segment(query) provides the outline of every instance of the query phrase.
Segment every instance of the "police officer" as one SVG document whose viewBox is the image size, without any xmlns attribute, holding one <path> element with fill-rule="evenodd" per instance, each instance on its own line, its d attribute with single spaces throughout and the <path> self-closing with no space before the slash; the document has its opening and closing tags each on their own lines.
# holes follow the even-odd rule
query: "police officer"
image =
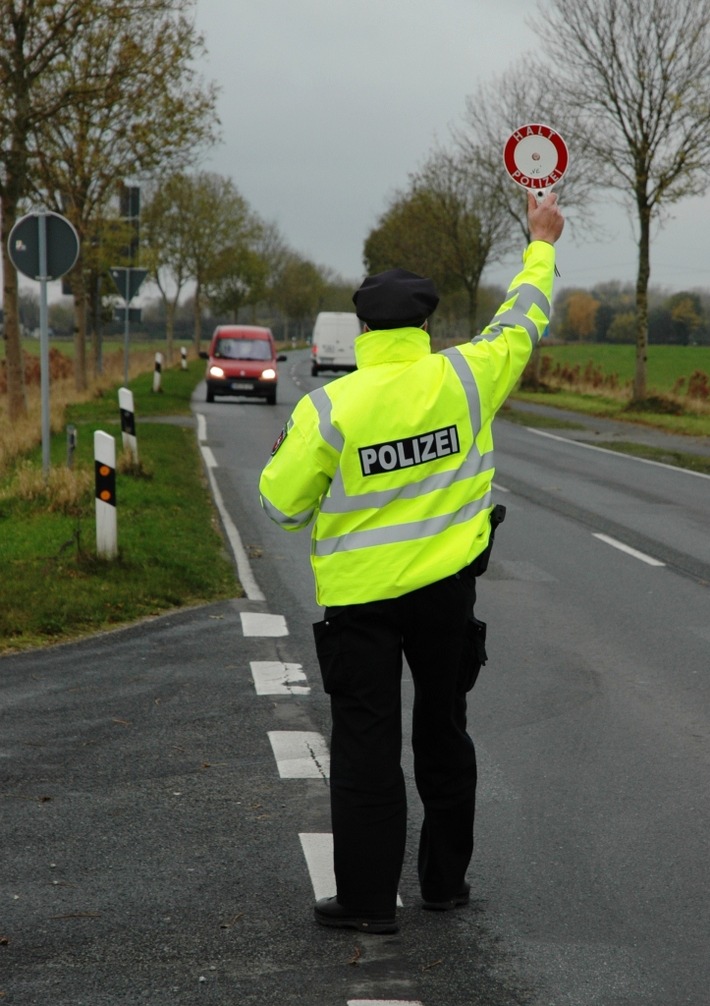
<svg viewBox="0 0 710 1006">
<path fill-rule="evenodd" d="M 554 246 L 565 224 L 554 193 L 540 202 L 528 195 L 529 244 L 522 265 L 493 321 L 471 342 L 432 355 L 426 327 L 439 299 L 432 281 L 398 268 L 366 278 L 352 298 L 365 331 L 355 342 L 357 370 L 305 396 L 297 404 L 260 478 L 261 501 L 267 515 L 288 531 L 302 529 L 315 517 L 311 554 L 318 603 L 325 608 L 323 620 L 314 625 L 316 649 L 325 688 L 331 699 L 331 804 L 336 895 L 316 902 L 315 917 L 322 925 L 380 933 L 396 932 L 396 898 L 405 849 L 407 806 L 401 759 L 401 674 L 404 655 L 414 683 L 412 738 L 415 780 L 424 810 L 418 853 L 418 872 L 423 908 L 444 911 L 468 904 L 470 889 L 465 877 L 473 849 L 476 776 L 475 748 L 466 728 L 466 698 L 484 658 L 483 625 L 473 614 L 476 575 L 484 569 L 491 542 L 493 460 L 492 420 L 520 377 L 533 348 L 549 323 L 555 257 Z"/>
</svg>

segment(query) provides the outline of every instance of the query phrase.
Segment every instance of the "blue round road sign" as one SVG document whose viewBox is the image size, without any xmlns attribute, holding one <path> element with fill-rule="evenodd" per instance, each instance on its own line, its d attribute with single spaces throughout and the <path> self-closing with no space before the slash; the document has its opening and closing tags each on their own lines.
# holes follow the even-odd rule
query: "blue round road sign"
<svg viewBox="0 0 710 1006">
<path fill-rule="evenodd" d="M 67 219 L 54 212 L 30 213 L 19 220 L 12 228 L 8 242 L 9 256 L 16 269 L 28 278 L 36 280 L 52 280 L 59 279 L 71 270 L 75 264 L 79 253 L 79 240 L 75 229 Z M 41 263 L 41 228 L 45 230 L 45 247 L 46 261 Z"/>
</svg>

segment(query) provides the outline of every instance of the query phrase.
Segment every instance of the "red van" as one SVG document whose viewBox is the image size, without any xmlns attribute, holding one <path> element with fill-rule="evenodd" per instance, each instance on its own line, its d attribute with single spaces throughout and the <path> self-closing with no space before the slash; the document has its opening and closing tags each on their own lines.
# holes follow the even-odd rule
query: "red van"
<svg viewBox="0 0 710 1006">
<path fill-rule="evenodd" d="M 201 358 L 208 360 L 206 371 L 206 402 L 214 402 L 216 396 L 263 397 L 269 404 L 276 405 L 278 375 L 277 363 L 287 361 L 285 354 L 277 355 L 271 329 L 257 326 L 235 325 L 221 325 L 216 328 L 210 343 L 209 351 L 200 353 Z"/>
</svg>

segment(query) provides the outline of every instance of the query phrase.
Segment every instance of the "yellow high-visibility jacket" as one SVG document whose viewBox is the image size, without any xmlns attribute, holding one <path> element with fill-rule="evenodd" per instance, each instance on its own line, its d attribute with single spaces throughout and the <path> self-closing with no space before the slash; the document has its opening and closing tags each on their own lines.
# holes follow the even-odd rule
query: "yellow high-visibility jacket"
<svg viewBox="0 0 710 1006">
<path fill-rule="evenodd" d="M 523 267 L 490 325 L 469 343 L 432 354 L 427 333 L 418 327 L 366 332 L 355 340 L 357 370 L 305 396 L 296 406 L 259 480 L 261 502 L 268 516 L 287 530 L 299 530 L 316 518 L 312 535 L 311 560 L 315 577 L 317 603 L 326 606 L 340 606 L 399 596 L 459 571 L 485 549 L 490 535 L 491 486 L 494 474 L 491 421 L 519 379 L 532 350 L 549 323 L 554 269 L 554 246 L 537 240 L 526 248 Z"/>
</svg>

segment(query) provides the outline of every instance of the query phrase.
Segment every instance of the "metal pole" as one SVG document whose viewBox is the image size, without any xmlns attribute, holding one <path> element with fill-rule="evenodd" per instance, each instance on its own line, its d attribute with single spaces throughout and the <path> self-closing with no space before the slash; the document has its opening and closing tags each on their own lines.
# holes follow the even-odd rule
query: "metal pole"
<svg viewBox="0 0 710 1006">
<path fill-rule="evenodd" d="M 41 420 L 42 442 L 42 465 L 44 478 L 48 477 L 50 466 L 50 425 L 49 402 L 49 361 L 48 330 L 47 273 L 47 242 L 46 213 L 41 211 L 38 215 L 38 236 L 40 299 L 40 357 L 41 379 Z"/>
<path fill-rule="evenodd" d="M 73 466 L 74 458 L 77 442 L 77 429 L 75 425 L 71 424 L 67 426 L 67 467 L 71 469 Z"/>
<path fill-rule="evenodd" d="M 124 296 L 125 308 L 124 331 L 124 385 L 128 385 L 129 357 L 129 302 L 130 280 L 130 268 L 126 268 L 125 273 L 125 289 Z"/>
</svg>

